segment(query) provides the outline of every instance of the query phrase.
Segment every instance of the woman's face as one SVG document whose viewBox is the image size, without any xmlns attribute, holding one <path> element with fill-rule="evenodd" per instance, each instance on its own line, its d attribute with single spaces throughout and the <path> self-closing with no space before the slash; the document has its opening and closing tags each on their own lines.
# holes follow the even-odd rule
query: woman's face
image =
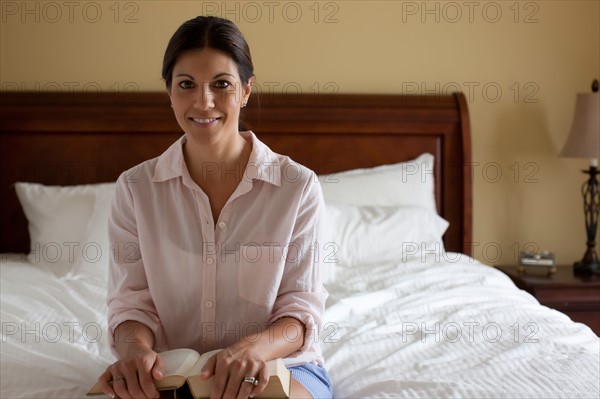
<svg viewBox="0 0 600 399">
<path fill-rule="evenodd" d="M 250 95 L 252 79 L 245 85 L 241 80 L 235 62 L 227 55 L 221 51 L 209 48 L 199 50 L 193 50 L 186 52 L 179 56 L 173 69 L 172 83 L 169 94 L 175 115 L 179 124 L 188 137 L 203 144 L 214 144 L 223 138 L 238 133 L 238 125 L 240 110 Z"/>
</svg>

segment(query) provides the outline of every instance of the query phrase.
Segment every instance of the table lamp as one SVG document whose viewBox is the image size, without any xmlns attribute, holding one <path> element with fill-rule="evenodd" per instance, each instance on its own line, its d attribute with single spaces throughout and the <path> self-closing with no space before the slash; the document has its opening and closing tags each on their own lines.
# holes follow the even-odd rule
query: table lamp
<svg viewBox="0 0 600 399">
<path fill-rule="evenodd" d="M 590 158 L 590 168 L 581 172 L 588 174 L 589 178 L 583 185 L 581 191 L 583 196 L 585 221 L 587 240 L 586 244 L 587 248 L 582 260 L 574 264 L 574 274 L 600 274 L 600 263 L 595 249 L 596 243 L 596 235 L 598 228 L 598 219 L 600 207 L 600 196 L 598 180 L 598 158 L 600 158 L 600 94 L 598 90 L 598 79 L 592 83 L 592 93 L 577 93 L 575 112 L 569 136 L 560 154 L 563 157 Z"/>
</svg>

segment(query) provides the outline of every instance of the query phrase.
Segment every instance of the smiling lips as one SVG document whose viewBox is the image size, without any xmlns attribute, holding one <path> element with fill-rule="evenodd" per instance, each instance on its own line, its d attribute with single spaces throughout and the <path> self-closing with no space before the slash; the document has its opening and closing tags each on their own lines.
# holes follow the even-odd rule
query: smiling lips
<svg viewBox="0 0 600 399">
<path fill-rule="evenodd" d="M 211 124 L 221 118 L 189 118 L 189 119 L 198 124 L 204 125 L 208 125 Z"/>
</svg>

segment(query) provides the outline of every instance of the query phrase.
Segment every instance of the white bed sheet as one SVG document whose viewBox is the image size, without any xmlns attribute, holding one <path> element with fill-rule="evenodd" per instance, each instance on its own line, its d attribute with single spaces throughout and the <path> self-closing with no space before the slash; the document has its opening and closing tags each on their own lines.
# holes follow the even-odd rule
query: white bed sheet
<svg viewBox="0 0 600 399">
<path fill-rule="evenodd" d="M 59 278 L 48 268 L 28 263 L 24 256 L 2 254 L 0 269 L 1 322 L 2 326 L 0 361 L 1 383 L 0 398 L 82 398 L 98 377 L 100 372 L 110 364 L 112 356 L 109 349 L 106 334 L 106 286 L 102 279 L 69 277 Z"/>
<path fill-rule="evenodd" d="M 405 263 L 373 265 L 349 269 L 338 267 L 335 282 L 328 284 L 330 294 L 321 337 L 325 356 L 337 398 L 400 397 L 407 398 L 598 398 L 600 394 L 600 339 L 586 326 L 572 322 L 562 313 L 540 306 L 532 296 L 517 289 L 506 276 L 465 256 L 447 254 L 450 262 L 430 263 L 415 259 Z M 2 336 L 0 365 L 2 398 L 81 398 L 103 369 L 113 360 L 107 345 L 106 332 L 105 284 L 101 279 L 69 277 L 59 279 L 49 271 L 22 261 L 20 256 L 3 255 L 0 266 Z"/>
<path fill-rule="evenodd" d="M 540 305 L 533 296 L 516 288 L 507 276 L 464 255 L 448 253 L 435 263 L 416 258 L 404 263 L 393 263 L 336 270 L 336 283 L 328 285 L 330 295 L 325 317 L 324 354 L 339 398 L 365 398 L 369 397 L 404 398 L 600 398 L 600 339 L 585 325 L 572 322 L 565 314 Z"/>
</svg>

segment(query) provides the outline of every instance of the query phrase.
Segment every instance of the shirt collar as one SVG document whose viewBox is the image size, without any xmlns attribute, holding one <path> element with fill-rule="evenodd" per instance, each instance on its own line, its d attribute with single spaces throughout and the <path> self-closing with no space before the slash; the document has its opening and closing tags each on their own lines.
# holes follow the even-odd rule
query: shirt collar
<svg viewBox="0 0 600 399">
<path fill-rule="evenodd" d="M 269 147 L 259 140 L 252 131 L 239 132 L 244 138 L 252 143 L 252 150 L 243 176 L 244 180 L 261 180 L 277 186 L 281 186 L 281 172 L 278 154 L 274 153 Z M 184 135 L 170 146 L 164 153 L 159 156 L 153 177 L 153 182 L 162 182 L 174 178 L 189 174 L 183 156 L 183 144 L 187 141 L 187 137 Z"/>
</svg>

